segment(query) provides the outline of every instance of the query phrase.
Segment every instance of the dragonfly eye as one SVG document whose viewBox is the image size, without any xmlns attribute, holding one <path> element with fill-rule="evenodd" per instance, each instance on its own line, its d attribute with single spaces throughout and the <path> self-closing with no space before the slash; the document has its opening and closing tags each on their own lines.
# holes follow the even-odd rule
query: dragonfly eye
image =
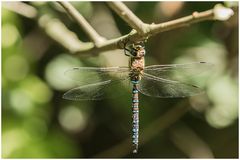
<svg viewBox="0 0 240 160">
<path fill-rule="evenodd" d="M 135 57 L 137 56 L 137 51 L 136 50 L 132 50 L 131 54 L 134 58 Z"/>
</svg>

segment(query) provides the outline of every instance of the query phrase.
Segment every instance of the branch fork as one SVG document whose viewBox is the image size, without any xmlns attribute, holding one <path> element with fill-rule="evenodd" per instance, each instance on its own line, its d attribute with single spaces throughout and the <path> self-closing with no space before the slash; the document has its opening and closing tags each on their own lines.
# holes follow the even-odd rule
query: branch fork
<svg viewBox="0 0 240 160">
<path fill-rule="evenodd" d="M 73 36 L 69 36 L 69 38 L 72 37 L 75 42 L 77 42 L 73 44 L 78 44 L 77 41 L 81 44 L 79 47 L 70 45 L 67 41 L 70 39 L 63 39 L 59 40 L 57 34 L 49 34 L 47 30 L 49 28 L 48 25 L 50 23 L 43 23 L 41 27 L 46 31 L 47 35 L 58 42 L 61 45 L 67 49 L 70 53 L 79 55 L 94 54 L 115 49 L 123 49 L 125 43 L 133 43 L 137 41 L 142 41 L 155 35 L 163 32 L 186 26 L 203 21 L 210 20 L 216 20 L 225 21 L 229 19 L 234 13 L 232 9 L 225 7 L 221 4 L 215 5 L 213 9 L 208 10 L 201 12 L 193 12 L 191 15 L 180 18 L 166 22 L 157 24 L 154 23 L 150 24 L 145 23 L 140 20 L 124 3 L 115 1 L 111 2 L 107 2 L 111 9 L 117 13 L 132 29 L 130 33 L 117 38 L 108 40 L 104 37 L 98 34 L 96 31 L 87 21 L 72 5 L 72 4 L 66 1 L 60 1 L 59 4 L 64 8 L 66 12 L 85 32 L 91 40 L 92 42 L 85 43 L 76 38 L 75 33 L 69 31 Z M 19 10 L 13 5 L 9 5 L 3 4 L 4 7 L 17 13 L 29 18 L 38 18 L 38 22 L 41 17 L 37 17 L 37 9 L 27 4 L 20 2 L 8 2 L 14 4 L 22 4 L 21 6 L 34 13 L 31 17 L 30 16 L 26 16 L 25 9 Z M 66 26 L 60 26 L 65 30 L 67 30 Z M 66 33 L 66 31 L 63 32 Z"/>
<path fill-rule="evenodd" d="M 223 6 L 219 4 L 212 9 L 206 11 L 200 12 L 193 12 L 191 15 L 170 21 L 162 23 L 156 24 L 155 23 L 149 24 L 143 22 L 125 5 L 121 2 L 117 2 L 113 1 L 114 2 L 107 2 L 111 9 L 115 11 L 128 25 L 134 29 L 128 34 L 121 37 L 115 39 L 107 40 L 103 38 L 94 32 L 96 37 L 92 37 L 90 32 L 94 29 L 91 27 L 85 27 L 86 32 L 93 41 L 94 47 L 88 50 L 82 51 L 76 51 L 76 54 L 94 53 L 116 49 L 123 49 L 124 43 L 128 42 L 129 43 L 133 43 L 137 41 L 141 41 L 146 39 L 157 34 L 177 28 L 189 25 L 195 23 L 208 20 L 226 20 L 230 18 L 233 14 L 232 9 Z M 67 5 L 70 6 L 70 3 L 66 2 L 58 2 L 64 6 L 67 6 L 63 4 L 68 3 Z M 73 14 L 67 10 L 66 10 L 69 15 Z M 103 39 L 100 41 L 95 39 Z M 76 21 L 80 21 L 77 18 Z M 86 23 L 86 21 L 83 22 Z"/>
</svg>

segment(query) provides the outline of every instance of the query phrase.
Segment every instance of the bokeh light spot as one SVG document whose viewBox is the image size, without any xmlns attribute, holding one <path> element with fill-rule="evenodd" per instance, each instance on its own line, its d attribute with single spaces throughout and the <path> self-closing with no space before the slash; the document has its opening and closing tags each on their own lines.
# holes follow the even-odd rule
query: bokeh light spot
<svg viewBox="0 0 240 160">
<path fill-rule="evenodd" d="M 29 66 L 27 60 L 23 57 L 19 55 L 14 55 L 7 58 L 4 64 L 4 73 L 7 79 L 14 81 L 18 81 L 24 79 L 26 76 L 29 70 Z"/>
<path fill-rule="evenodd" d="M 83 112 L 83 111 L 78 108 L 74 106 L 70 106 L 68 107 L 64 107 L 66 108 L 62 109 L 59 115 L 59 121 L 63 128 L 67 129 L 66 130 L 74 132 L 75 131 L 80 131 L 85 127 L 86 123 L 86 117 Z"/>
<path fill-rule="evenodd" d="M 179 1 L 171 2 L 167 2 L 161 1 L 163 2 L 159 2 L 157 9 L 157 11 L 161 11 L 163 15 L 167 16 L 165 17 L 170 17 L 172 16 L 182 9 L 184 2 Z"/>
<path fill-rule="evenodd" d="M 21 148 L 26 144 L 29 139 L 29 137 L 27 133 L 24 130 L 17 128 L 10 130 L 3 133 L 2 138 L 2 151 L 3 157 L 8 158 L 10 157 L 13 152 Z"/>
<path fill-rule="evenodd" d="M 234 121 L 238 116 L 238 98 L 237 84 L 228 76 L 222 76 L 220 77 L 219 77 L 209 85 L 208 93 L 209 97 L 213 103 L 213 107 L 208 110 L 206 114 L 206 118 L 210 125 L 217 128 L 221 128 L 226 127 L 232 123 L 234 122 Z"/>
<path fill-rule="evenodd" d="M 7 23 L 5 24 L 3 24 L 2 29 L 2 47 L 6 47 L 5 48 L 12 46 L 14 44 L 15 44 L 19 37 L 19 33 L 17 29 L 14 25 Z"/>
<path fill-rule="evenodd" d="M 20 114 L 26 114 L 31 113 L 32 108 L 33 110 L 34 105 L 30 98 L 26 93 L 24 90 L 20 89 L 16 89 L 11 92 L 11 96 L 10 103 L 13 109 Z"/>
<path fill-rule="evenodd" d="M 73 67 L 79 67 L 80 65 L 80 61 L 68 55 L 62 54 L 55 58 L 48 64 L 46 68 L 45 75 L 47 81 L 54 89 L 61 90 L 65 90 L 73 87 L 75 84 L 67 78 L 64 74 L 65 71 Z"/>
<path fill-rule="evenodd" d="M 22 82 L 21 86 L 24 90 L 25 89 L 26 94 L 35 102 L 40 103 L 45 103 L 50 101 L 52 97 L 52 92 L 44 82 L 37 77 L 35 76 L 29 76 L 26 80 Z"/>
</svg>

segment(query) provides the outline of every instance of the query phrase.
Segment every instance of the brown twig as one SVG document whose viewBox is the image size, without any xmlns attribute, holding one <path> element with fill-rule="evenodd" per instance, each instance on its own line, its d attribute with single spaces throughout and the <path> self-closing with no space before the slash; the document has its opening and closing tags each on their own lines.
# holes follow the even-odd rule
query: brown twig
<svg viewBox="0 0 240 160">
<path fill-rule="evenodd" d="M 112 1 L 110 2 L 109 0 L 108 4 L 122 19 L 134 29 L 141 35 L 143 35 L 148 31 L 144 30 L 146 29 L 145 24 L 123 3 L 118 1 Z"/>
<path fill-rule="evenodd" d="M 135 30 L 133 30 L 128 34 L 118 38 L 114 39 L 108 40 L 102 43 L 97 47 L 93 47 L 83 51 L 82 50 L 76 51 L 75 55 L 76 54 L 99 53 L 105 51 L 116 49 L 123 49 L 123 47 L 122 43 L 125 42 L 134 43 L 132 42 L 140 41 L 153 36 L 160 33 L 178 28 L 199 22 L 209 20 L 219 20 L 223 21 L 229 19 L 233 14 L 233 13 L 232 9 L 228 8 L 225 7 L 219 4 L 216 4 L 214 8 L 206 11 L 200 12 L 193 12 L 191 15 L 177 19 L 170 21 L 158 24 L 144 24 L 144 34 L 141 34 Z"/>
<path fill-rule="evenodd" d="M 82 43 L 73 32 L 69 31 L 71 34 L 75 42 L 74 44 L 78 44 L 77 40 L 82 45 L 77 45 L 73 46 L 67 42 L 62 38 L 60 42 L 58 35 L 56 38 L 56 34 L 48 34 L 51 38 L 55 39 L 59 44 L 63 46 L 73 54 L 81 56 L 91 54 L 97 54 L 106 51 L 117 49 L 123 49 L 124 45 L 122 44 L 126 42 L 132 43 L 146 39 L 151 37 L 162 32 L 168 31 L 185 26 L 203 21 L 210 20 L 220 20 L 224 21 L 229 19 L 233 14 L 232 9 L 223 6 L 218 4 L 212 9 L 206 11 L 200 12 L 193 12 L 191 15 L 170 21 L 158 24 L 145 24 L 140 20 L 123 4 L 119 2 L 109 2 L 110 6 L 118 13 L 118 11 L 120 16 L 122 13 L 126 13 L 121 16 L 130 26 L 134 28 L 130 33 L 114 39 L 109 40 L 105 40 L 105 38 L 100 36 L 72 5 L 70 3 L 61 1 L 63 2 L 59 2 L 64 8 L 67 12 L 84 30 L 88 35 L 93 42 L 86 43 Z M 10 5 L 4 8 L 9 9 L 24 16 L 27 14 L 23 14 L 15 8 Z M 45 23 L 41 27 L 46 31 L 47 29 Z M 31 18 L 35 17 L 35 12 L 32 17 L 27 17 Z M 15 3 L 14 1 L 9 3 Z M 26 6 L 27 4 L 21 5 Z M 38 10 L 35 9 L 34 12 Z"/>
</svg>

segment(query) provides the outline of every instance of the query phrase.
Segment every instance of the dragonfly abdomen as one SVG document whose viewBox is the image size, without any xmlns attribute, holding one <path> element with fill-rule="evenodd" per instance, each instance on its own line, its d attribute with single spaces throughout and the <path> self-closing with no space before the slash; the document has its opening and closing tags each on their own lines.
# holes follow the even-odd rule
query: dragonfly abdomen
<svg viewBox="0 0 240 160">
<path fill-rule="evenodd" d="M 133 85 L 132 94 L 132 115 L 133 113 L 132 118 L 132 140 L 133 146 L 134 148 L 133 153 L 137 153 L 138 147 L 139 128 L 139 104 L 138 91 L 137 87 L 138 81 L 132 81 Z"/>
</svg>

